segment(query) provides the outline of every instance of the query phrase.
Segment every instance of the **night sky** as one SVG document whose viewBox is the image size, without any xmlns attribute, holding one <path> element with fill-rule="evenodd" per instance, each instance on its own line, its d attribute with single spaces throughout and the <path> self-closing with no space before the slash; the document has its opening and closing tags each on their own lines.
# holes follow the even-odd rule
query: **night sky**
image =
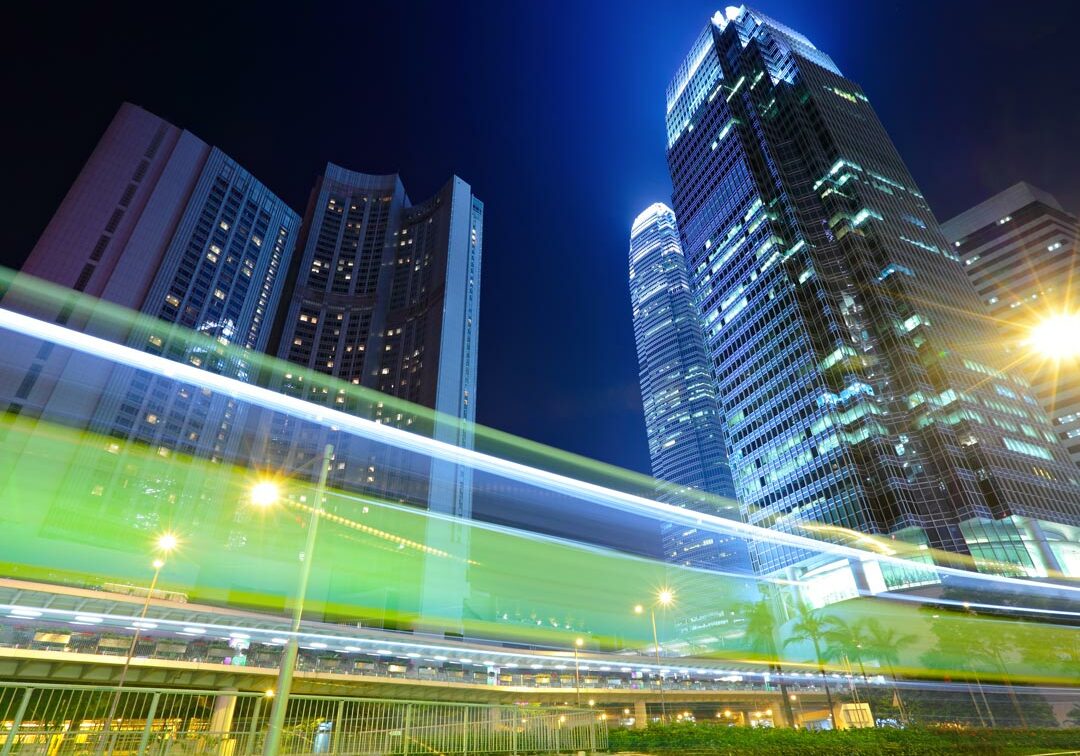
<svg viewBox="0 0 1080 756">
<path fill-rule="evenodd" d="M 26 3 L 8 13 L 3 54 L 5 211 L 0 248 L 4 265 L 20 265 L 122 100 L 132 101 L 223 149 L 302 213 L 311 186 L 327 159 L 366 173 L 400 172 L 413 201 L 421 201 L 457 172 L 486 204 L 482 289 L 478 413 L 482 423 L 625 467 L 648 471 L 627 288 L 627 249 L 630 220 L 653 200 L 669 201 L 663 122 L 665 85 L 718 4 L 701 2 L 526 3 L 470 1 L 459 6 L 446 2 L 253 5 Z M 1080 208 L 1080 57 L 1076 50 L 1080 3 L 761 1 L 756 7 L 805 34 L 865 90 L 941 220 L 1024 178 L 1050 191 L 1072 212 Z"/>
</svg>

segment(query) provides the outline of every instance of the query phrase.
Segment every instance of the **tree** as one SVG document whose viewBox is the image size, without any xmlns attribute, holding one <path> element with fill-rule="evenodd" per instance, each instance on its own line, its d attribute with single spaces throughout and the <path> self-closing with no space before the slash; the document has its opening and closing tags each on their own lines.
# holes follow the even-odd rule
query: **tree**
<svg viewBox="0 0 1080 756">
<path fill-rule="evenodd" d="M 825 690 L 830 722 L 833 722 L 833 703 L 824 664 L 824 649 L 826 641 L 827 624 L 814 611 L 811 607 L 799 598 L 795 605 L 795 621 L 783 643 L 785 647 L 791 644 L 809 641 L 813 647 Z"/>
<path fill-rule="evenodd" d="M 919 639 L 913 634 L 900 634 L 893 627 L 886 628 L 875 618 L 869 618 L 862 623 L 864 650 L 867 657 L 875 659 L 879 664 L 886 667 L 893 682 L 893 693 L 902 718 L 907 721 L 908 717 L 897 684 L 897 678 L 895 668 L 899 661 L 899 648 L 912 644 Z"/>
<path fill-rule="evenodd" d="M 775 610 L 775 596 L 770 587 L 760 586 L 761 598 L 757 601 L 741 603 L 735 610 L 745 619 L 744 636 L 748 643 L 749 650 L 766 659 L 770 670 L 777 674 L 784 707 L 790 726 L 795 727 L 795 720 L 787 687 L 784 681 L 776 640 L 777 624 Z"/>
<path fill-rule="evenodd" d="M 841 660 L 845 659 L 858 665 L 863 681 L 867 679 L 864 664 L 866 645 L 864 626 L 862 621 L 849 622 L 838 615 L 828 615 L 823 618 L 823 623 L 825 627 L 826 658 L 833 660 Z"/>
</svg>

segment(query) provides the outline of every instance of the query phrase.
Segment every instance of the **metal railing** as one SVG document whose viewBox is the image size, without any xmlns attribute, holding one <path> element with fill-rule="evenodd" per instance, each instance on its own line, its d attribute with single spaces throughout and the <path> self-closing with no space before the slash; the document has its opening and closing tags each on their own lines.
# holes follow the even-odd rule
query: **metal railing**
<svg viewBox="0 0 1080 756">
<path fill-rule="evenodd" d="M 302 647 L 297 662 L 298 672 L 344 674 L 404 680 L 432 681 L 468 685 L 490 686 L 492 682 L 481 664 L 470 669 L 405 657 L 384 658 L 372 653 L 345 653 L 331 649 L 315 650 Z M 115 657 L 124 655 L 130 644 L 130 634 L 121 632 L 73 632 L 55 625 L 19 623 L 18 628 L 0 620 L 0 648 L 39 651 L 70 652 Z M 241 664 L 226 639 L 201 638 L 195 641 L 185 641 L 174 637 L 160 638 L 152 631 L 144 632 L 135 649 L 138 658 L 177 662 Z M 768 687 L 750 674 L 743 680 L 710 678 L 674 667 L 664 680 L 664 690 L 682 691 L 768 692 Z M 504 686 L 573 690 L 579 686 L 571 666 L 567 669 L 552 668 L 542 671 L 501 668 L 496 683 Z M 612 669 L 601 673 L 592 662 L 591 668 L 582 665 L 580 684 L 581 690 L 659 690 L 659 676 L 635 676 Z M 280 666 L 281 647 L 256 643 L 243 658 L 243 667 L 275 670 Z M 817 681 L 809 677 L 804 684 L 811 689 Z M 616 656 L 609 661 L 613 667 L 622 660 Z M 840 683 L 840 675 L 833 678 Z"/>
<path fill-rule="evenodd" d="M 245 756 L 261 752 L 272 701 L 264 694 L 227 691 L 124 688 L 109 728 L 104 725 L 116 687 L 0 683 L 0 756 L 61 756 L 77 754 L 91 756 L 187 756 L 194 753 L 216 756 Z M 593 710 L 424 702 L 297 695 L 291 697 L 279 754 L 382 754 L 393 756 L 453 754 L 593 752 L 607 747 L 606 719 Z"/>
</svg>

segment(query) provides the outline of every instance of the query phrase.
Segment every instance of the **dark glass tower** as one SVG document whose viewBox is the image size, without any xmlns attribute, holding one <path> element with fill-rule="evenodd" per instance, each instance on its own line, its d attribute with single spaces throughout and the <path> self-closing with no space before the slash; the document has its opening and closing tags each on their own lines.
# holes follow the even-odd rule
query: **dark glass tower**
<svg viewBox="0 0 1080 756">
<path fill-rule="evenodd" d="M 312 192 L 305 217 L 300 251 L 290 276 L 292 299 L 281 311 L 275 329 L 278 357 L 322 373 L 439 411 L 433 427 L 416 427 L 414 417 L 364 398 L 321 392 L 290 373 L 275 377 L 275 385 L 283 392 L 337 409 L 423 433 L 459 446 L 471 446 L 475 411 L 477 344 L 483 205 L 463 180 L 453 176 L 433 198 L 412 206 L 398 175 L 364 175 L 330 164 Z M 390 495 L 399 500 L 461 517 L 471 515 L 470 472 L 452 465 L 421 471 L 410 469 L 422 461 L 416 455 L 370 454 L 370 444 L 342 439 L 355 447 L 339 449 L 330 482 L 335 486 Z M 295 419 L 277 415 L 271 434 L 272 456 L 296 466 L 319 454 L 323 443 L 318 429 L 299 427 Z"/>
<path fill-rule="evenodd" d="M 1063 564 L 1038 521 L 1080 523 L 1080 492 L 1075 471 L 1025 380 L 999 371 L 993 329 L 982 320 L 981 306 L 920 192 L 862 91 L 804 36 L 753 10 L 740 6 L 715 15 L 703 31 L 669 87 L 667 99 L 668 157 L 683 245 L 717 381 L 729 460 L 747 521 L 761 526 L 834 540 L 856 540 L 854 533 L 887 535 L 905 542 L 972 556 L 978 569 L 1038 575 Z M 762 544 L 755 552 L 755 566 L 765 573 L 793 566 L 801 557 L 781 547 Z"/>
<path fill-rule="evenodd" d="M 674 213 L 665 204 L 657 203 L 644 210 L 634 221 L 630 237 L 629 282 L 643 406 L 653 476 L 674 485 L 660 493 L 662 500 L 697 510 L 739 519 L 735 492 L 723 445 L 723 430 L 713 376 L 693 298 Z M 750 565 L 745 543 L 733 537 L 665 523 L 660 528 L 665 560 L 695 566 L 747 571 Z M 729 500 L 697 495 L 703 491 Z"/>
</svg>

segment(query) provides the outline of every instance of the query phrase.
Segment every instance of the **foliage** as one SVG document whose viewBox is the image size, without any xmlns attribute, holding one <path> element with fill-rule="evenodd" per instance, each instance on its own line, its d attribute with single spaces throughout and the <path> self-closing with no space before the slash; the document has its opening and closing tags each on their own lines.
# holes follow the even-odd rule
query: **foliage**
<svg viewBox="0 0 1080 756">
<path fill-rule="evenodd" d="M 610 750 L 615 751 L 631 751 L 661 754 L 684 754 L 688 751 L 721 754 L 790 754 L 794 756 L 830 756 L 834 754 L 885 755 L 921 754 L 947 756 L 974 754 L 981 756 L 1008 756 L 1065 750 L 1076 746 L 1080 733 L 1076 730 L 972 729 L 949 728 L 871 729 L 837 731 L 814 731 L 783 729 L 758 729 L 704 725 L 656 725 L 640 730 L 621 729 L 610 732 Z"/>
</svg>

